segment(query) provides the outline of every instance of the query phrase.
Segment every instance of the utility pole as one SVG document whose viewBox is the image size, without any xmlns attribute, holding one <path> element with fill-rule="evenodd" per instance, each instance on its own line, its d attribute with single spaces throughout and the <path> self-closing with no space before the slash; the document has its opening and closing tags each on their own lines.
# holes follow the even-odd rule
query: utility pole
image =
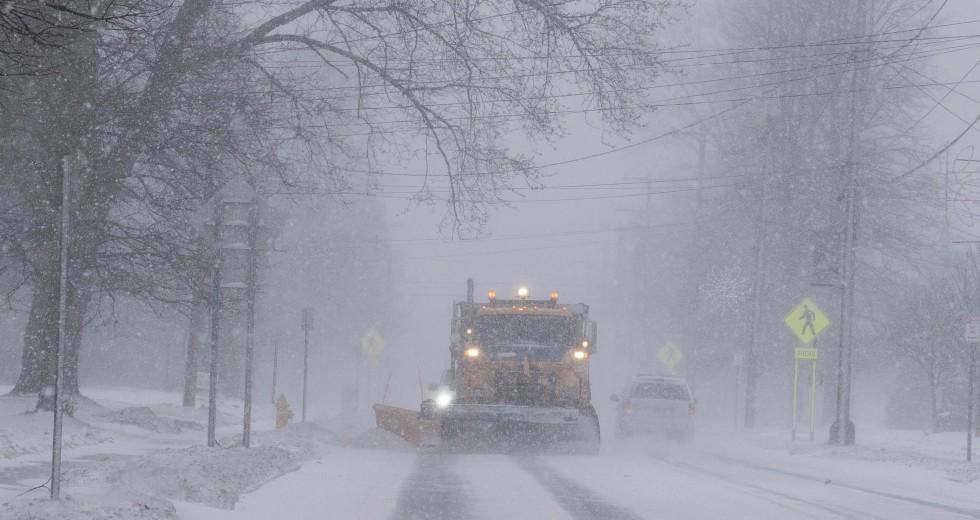
<svg viewBox="0 0 980 520">
<path fill-rule="evenodd" d="M 699 296 L 699 281 L 702 277 L 703 271 L 702 264 L 691 258 L 691 265 L 690 282 L 694 286 L 690 288 L 691 302 L 688 310 L 686 334 L 690 360 L 687 366 L 687 375 L 693 390 L 696 391 L 696 369 L 699 363 L 697 346 L 699 340 L 694 336 L 697 329 L 697 320 Z M 701 131 L 698 135 L 698 153 L 697 178 L 695 196 L 694 218 L 695 228 L 692 244 L 696 257 L 700 257 L 703 231 L 701 217 L 703 205 L 703 188 L 706 166 L 707 133 Z"/>
<path fill-rule="evenodd" d="M 62 178 L 61 224 L 60 249 L 60 268 L 58 334 L 56 357 L 55 385 L 53 399 L 53 421 L 51 477 L 50 496 L 52 500 L 60 500 L 64 399 L 64 361 L 67 342 L 67 292 L 69 261 L 71 194 L 71 178 L 72 170 L 80 165 L 80 160 L 66 156 L 61 160 Z"/>
<path fill-rule="evenodd" d="M 643 249 L 643 255 L 641 259 L 648 266 L 652 266 L 653 257 L 652 252 L 653 245 L 651 235 L 653 215 L 652 202 L 652 193 L 653 175 L 651 170 L 647 169 L 645 173 L 645 197 L 644 216 L 641 245 Z M 651 288 L 652 275 L 649 268 L 641 271 L 643 275 L 642 291 L 643 305 L 643 315 L 642 338 L 638 343 L 642 345 L 651 341 L 652 337 L 652 331 L 650 325 L 650 318 L 652 314 L 651 296 L 653 292 Z M 655 363 L 653 353 L 649 350 L 652 343 L 642 352 L 644 367 L 653 368 Z"/>
<path fill-rule="evenodd" d="M 207 437 L 208 448 L 217 446 L 216 436 L 218 364 L 221 303 L 221 278 L 222 248 L 220 242 L 220 231 L 223 221 L 224 203 L 219 199 L 214 206 L 214 238 L 215 244 L 211 278 L 212 286 L 210 308 L 210 328 L 209 347 L 210 351 L 209 368 L 209 403 Z"/>
<path fill-rule="evenodd" d="M 838 355 L 838 384 L 836 396 L 836 417 L 831 429 L 831 444 L 849 445 L 854 443 L 854 429 L 850 418 L 851 376 L 852 362 L 851 358 L 853 331 L 854 288 L 855 278 L 855 251 L 857 187 L 851 182 L 845 193 L 845 237 L 842 258 L 844 276 L 841 293 L 840 339 Z"/>
<path fill-rule="evenodd" d="M 259 205 L 257 197 L 253 196 L 248 212 L 248 253 L 246 271 L 246 331 L 244 397 L 243 430 L 243 446 L 249 449 L 251 434 L 252 399 L 254 351 L 255 313 L 257 286 L 257 250 L 259 226 Z"/>
<path fill-rule="evenodd" d="M 308 377 L 309 353 L 309 333 L 313 327 L 313 309 L 308 307 L 302 310 L 302 317 L 301 324 L 304 335 L 303 377 L 302 398 L 302 409 L 301 418 L 302 422 L 306 422 L 307 416 Z"/>
<path fill-rule="evenodd" d="M 967 449 L 966 460 L 972 463 L 973 453 L 973 438 L 976 434 L 976 377 L 977 349 L 980 342 L 980 317 L 974 316 L 967 321 L 964 339 L 969 350 L 969 357 L 967 413 Z M 968 254 L 976 282 L 980 285 L 980 267 L 977 262 L 977 254 L 980 250 L 980 244 L 974 243 Z"/>
<path fill-rule="evenodd" d="M 757 224 L 757 235 L 755 247 L 755 268 L 753 284 L 753 306 L 749 347 L 745 355 L 745 402 L 744 425 L 746 429 L 754 429 L 756 416 L 757 383 L 758 369 L 758 354 L 760 335 L 760 323 L 762 312 L 762 291 L 765 285 L 766 274 L 767 232 L 767 178 L 768 168 L 765 168 L 759 178 L 759 186 L 760 200 Z M 771 157 L 772 137 L 768 136 Z"/>
<path fill-rule="evenodd" d="M 844 167 L 843 177 L 845 205 L 844 248 L 842 255 L 843 281 L 841 289 L 841 307 L 840 342 L 838 356 L 838 384 L 836 398 L 836 417 L 830 431 L 830 443 L 840 445 L 852 445 L 856 439 L 850 412 L 851 389 L 855 280 L 856 263 L 855 258 L 858 204 L 860 193 L 857 183 L 855 162 L 857 142 L 857 120 L 858 102 L 857 98 L 858 76 L 858 67 L 852 70 L 849 118 L 849 136 L 847 161 Z M 865 0 L 858 0 L 856 4 L 857 11 L 855 15 L 856 29 L 855 33 L 859 36 L 865 34 L 865 23 L 868 16 Z M 852 54 L 852 63 L 859 63 L 866 50 L 860 46 L 855 48 Z"/>
</svg>

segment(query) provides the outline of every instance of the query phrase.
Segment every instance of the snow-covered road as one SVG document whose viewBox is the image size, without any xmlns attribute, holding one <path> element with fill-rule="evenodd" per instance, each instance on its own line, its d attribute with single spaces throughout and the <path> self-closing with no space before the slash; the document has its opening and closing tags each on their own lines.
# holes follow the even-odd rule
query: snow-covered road
<svg viewBox="0 0 980 520">
<path fill-rule="evenodd" d="M 813 442 L 790 442 L 785 431 L 736 432 L 707 429 L 691 444 L 659 439 L 604 439 L 599 455 L 579 456 L 535 453 L 419 451 L 388 432 L 340 423 L 298 424 L 279 431 L 271 429 L 272 409 L 260 407 L 255 450 L 203 448 L 204 409 L 182 409 L 177 395 L 160 395 L 89 388 L 100 402 L 81 408 L 65 429 L 69 435 L 65 454 L 66 502 L 50 507 L 40 491 L 27 491 L 47 479 L 50 416 L 23 413 L 32 403 L 30 399 L 0 399 L 0 520 L 72 518 L 152 518 L 156 520 L 485 519 L 685 519 L 852 518 L 915 519 L 980 518 L 980 464 L 962 462 L 962 435 L 867 428 L 858 446 L 830 447 L 823 438 Z M 238 426 L 234 403 L 228 403 L 220 431 L 227 447 L 234 443 Z"/>
<path fill-rule="evenodd" d="M 925 480 L 919 470 L 903 477 L 901 468 L 863 464 L 855 470 L 849 461 L 744 458 L 710 445 L 685 446 L 665 443 L 654 446 L 606 446 L 601 455 L 591 456 L 384 451 L 343 448 L 314 461 L 244 497 L 234 511 L 222 511 L 191 504 L 180 504 L 178 509 L 183 519 L 288 520 L 335 518 L 446 519 L 476 518 L 579 519 L 650 519 L 873 518 L 904 519 L 980 518 L 980 499 L 976 483 L 954 482 L 938 474 Z"/>
</svg>

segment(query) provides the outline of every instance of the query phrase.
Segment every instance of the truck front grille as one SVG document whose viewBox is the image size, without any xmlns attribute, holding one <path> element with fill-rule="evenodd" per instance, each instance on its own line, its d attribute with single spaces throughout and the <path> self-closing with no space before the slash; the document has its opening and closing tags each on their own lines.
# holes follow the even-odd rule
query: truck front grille
<svg viewBox="0 0 980 520">
<path fill-rule="evenodd" d="M 555 377 L 552 375 L 532 370 L 527 376 L 521 368 L 516 369 L 498 369 L 495 374 L 495 401 L 504 404 L 510 404 L 530 406 L 547 406 L 556 404 Z"/>
</svg>

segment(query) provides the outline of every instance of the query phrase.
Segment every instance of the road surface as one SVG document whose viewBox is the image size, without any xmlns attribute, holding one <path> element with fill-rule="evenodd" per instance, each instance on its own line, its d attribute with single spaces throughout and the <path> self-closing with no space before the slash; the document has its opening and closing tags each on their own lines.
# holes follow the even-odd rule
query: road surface
<svg viewBox="0 0 980 520">
<path fill-rule="evenodd" d="M 980 518 L 980 496 L 977 482 L 956 482 L 941 475 L 893 464 L 828 459 L 797 460 L 790 456 L 758 457 L 704 446 L 663 443 L 656 445 L 604 446 L 601 454 L 592 456 L 489 453 L 455 453 L 340 449 L 245 496 L 234 511 L 220 513 L 185 504 L 180 509 L 183 518 L 252 519 L 274 518 L 278 520 L 344 518 L 408 520 L 441 519 L 592 519 L 615 520 L 656 519 L 741 519 L 791 518 L 834 519 L 928 519 Z"/>
</svg>

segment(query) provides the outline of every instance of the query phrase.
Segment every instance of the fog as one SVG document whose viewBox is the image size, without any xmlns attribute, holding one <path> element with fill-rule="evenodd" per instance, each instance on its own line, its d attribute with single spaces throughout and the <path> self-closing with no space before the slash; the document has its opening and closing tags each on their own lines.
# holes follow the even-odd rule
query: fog
<svg viewBox="0 0 980 520">
<path fill-rule="evenodd" d="M 446 518 L 977 517 L 980 470 L 972 463 L 980 315 L 977 216 L 980 132 L 980 5 L 971 0 L 758 0 L 514 2 L 312 2 L 276 0 L 32 4 L 0 1 L 0 290 L 0 518 Z M 508 341 L 514 330 L 482 330 L 483 316 L 512 315 L 561 318 L 562 340 Z"/>
</svg>

